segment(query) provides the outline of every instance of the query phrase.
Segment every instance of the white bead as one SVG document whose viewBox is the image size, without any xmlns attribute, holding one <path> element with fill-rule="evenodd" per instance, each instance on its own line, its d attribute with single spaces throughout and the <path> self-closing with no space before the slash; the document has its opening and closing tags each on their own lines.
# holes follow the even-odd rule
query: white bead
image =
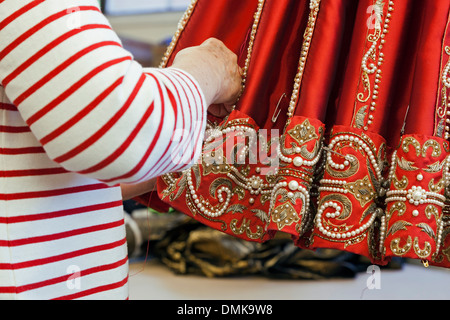
<svg viewBox="0 0 450 320">
<path fill-rule="evenodd" d="M 293 164 L 297 167 L 298 167 L 302 166 L 304 161 L 303 160 L 301 157 L 297 157 L 293 160 Z"/>
<path fill-rule="evenodd" d="M 299 185 L 297 181 L 293 180 L 289 183 L 289 189 L 293 191 L 296 191 L 298 189 Z"/>
</svg>

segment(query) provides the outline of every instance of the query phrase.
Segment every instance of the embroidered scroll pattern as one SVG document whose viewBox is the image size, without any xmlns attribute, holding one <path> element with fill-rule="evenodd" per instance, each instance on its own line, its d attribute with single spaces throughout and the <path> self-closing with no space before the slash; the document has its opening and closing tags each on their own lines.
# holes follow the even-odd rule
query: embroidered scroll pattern
<svg viewBox="0 0 450 320">
<path fill-rule="evenodd" d="M 440 138 L 407 135 L 403 137 L 400 146 L 392 156 L 391 167 L 389 177 L 391 188 L 387 193 L 386 204 L 386 214 L 382 219 L 381 239 L 380 248 L 384 250 L 383 254 L 389 256 L 401 256 L 432 261 L 442 260 L 441 249 L 444 229 L 446 225 L 444 217 L 444 209 L 446 205 L 445 191 L 450 181 L 450 169 L 449 143 Z"/>
<path fill-rule="evenodd" d="M 219 127 L 210 129 L 202 152 L 201 163 L 177 175 L 166 175 L 162 178 L 166 185 L 161 197 L 175 203 L 185 197 L 186 204 L 193 216 L 201 216 L 204 220 L 221 225 L 221 230 L 238 236 L 244 236 L 250 240 L 261 241 L 271 236 L 266 232 L 282 231 L 296 235 L 301 234 L 307 219 L 303 222 L 302 217 L 308 218 L 310 201 L 309 193 L 314 169 L 321 155 L 323 132 L 323 126 L 314 127 L 308 119 L 300 119 L 294 117 L 287 135 L 281 138 L 282 145 L 276 143 L 276 139 L 267 139 L 260 137 L 257 144 L 257 127 L 247 118 L 239 118 L 234 110 L 229 120 Z M 279 168 L 272 166 L 269 157 L 262 161 L 260 155 L 275 155 L 281 159 Z M 264 146 L 263 153 L 256 145 Z M 232 148 L 226 143 L 233 140 Z M 299 124 L 296 120 L 303 120 Z M 259 156 L 261 161 L 256 161 Z"/>
<path fill-rule="evenodd" d="M 327 149 L 327 157 L 324 177 L 320 182 L 318 211 L 315 219 L 314 242 L 313 247 L 325 245 L 322 241 L 335 243 L 337 247 L 375 258 L 377 257 L 377 224 L 383 212 L 383 204 L 379 202 L 385 192 L 383 176 L 383 172 L 385 165 L 385 141 L 374 142 L 372 138 L 362 132 L 349 127 L 337 127 L 331 137 L 330 143 Z M 367 245 L 352 247 L 367 240 Z"/>
<path fill-rule="evenodd" d="M 449 116 L 450 114 L 449 103 L 450 81 L 449 77 L 450 65 L 450 47 L 446 46 L 444 49 L 443 58 L 448 60 L 444 68 L 441 80 L 440 93 L 440 99 L 437 100 L 439 104 L 436 110 L 436 122 L 435 135 L 442 138 L 446 139 L 450 139 L 450 120 Z"/>
<path fill-rule="evenodd" d="M 370 32 L 366 39 L 369 47 L 363 57 L 361 64 L 361 77 L 355 103 L 355 112 L 353 122 L 353 126 L 367 131 L 374 120 L 374 114 L 376 110 L 381 80 L 382 82 L 382 66 L 384 62 L 384 57 L 383 48 L 386 41 L 386 36 L 389 31 L 389 26 L 394 8 L 394 1 L 389 1 L 387 7 L 384 0 L 377 0 L 373 6 L 369 7 L 368 11 L 371 15 L 367 23 Z"/>
<path fill-rule="evenodd" d="M 294 116 L 295 108 L 320 4 L 320 0 L 310 0 L 308 24 L 305 30 L 298 70 L 294 83 L 285 131 L 278 143 L 272 137 L 261 139 L 256 125 L 250 118 L 236 110 L 219 126 L 210 128 L 207 133 L 209 137 L 204 143 L 201 163 L 182 173 L 165 175 L 161 179 L 165 185 L 159 196 L 175 206 L 183 206 L 180 200 L 185 198 L 187 209 L 194 216 L 198 216 L 211 225 L 219 224 L 222 231 L 249 239 L 261 241 L 268 238 L 276 231 L 283 231 L 296 235 L 301 234 L 304 226 L 302 216 L 309 216 L 310 190 L 314 168 L 321 155 L 324 126 L 318 121 Z M 251 35 L 243 78 L 244 84 L 252 54 L 252 49 L 265 1 L 259 0 Z M 276 157 L 279 161 L 279 166 L 265 165 L 270 156 L 266 159 L 260 158 L 256 145 L 261 146 L 262 142 L 266 154 L 271 155 L 274 148 Z"/>
</svg>

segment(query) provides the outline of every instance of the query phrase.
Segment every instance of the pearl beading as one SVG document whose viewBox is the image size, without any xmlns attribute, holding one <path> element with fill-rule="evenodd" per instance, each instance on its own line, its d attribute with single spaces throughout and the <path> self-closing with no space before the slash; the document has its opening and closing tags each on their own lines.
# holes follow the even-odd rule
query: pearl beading
<svg viewBox="0 0 450 320">
<path fill-rule="evenodd" d="M 252 56 L 254 43 L 256 36 L 265 2 L 265 0 L 258 0 L 257 9 L 253 17 L 254 19 L 250 36 L 249 44 L 247 50 L 247 55 L 243 69 L 241 87 L 242 85 L 241 94 L 244 91 L 247 79 L 248 71 Z M 192 0 L 190 4 L 182 17 L 179 22 L 177 29 L 162 59 L 160 66 L 160 68 L 166 67 L 169 59 L 172 54 L 175 47 L 193 12 L 197 4 L 198 0 Z M 234 105 L 233 109 L 236 107 Z"/>
<path fill-rule="evenodd" d="M 388 177 L 388 181 L 391 183 L 394 177 L 396 168 L 397 160 L 397 150 L 395 150 L 392 155 L 390 167 Z"/>
<path fill-rule="evenodd" d="M 233 181 L 238 186 L 248 191 L 253 195 L 270 195 L 270 213 L 276 204 L 277 190 L 288 187 L 287 197 L 291 199 L 299 197 L 295 193 L 301 192 L 301 198 L 304 203 L 302 210 L 308 212 L 309 208 L 310 195 L 308 189 L 295 180 L 288 182 L 282 181 L 275 184 L 265 183 L 258 175 L 246 177 L 233 166 L 227 163 L 227 177 Z M 186 170 L 185 174 L 190 197 L 196 209 L 206 216 L 213 218 L 219 217 L 226 212 L 234 192 L 227 186 L 222 186 L 216 190 L 219 205 L 213 206 L 208 201 L 201 198 L 196 192 L 191 170 Z M 319 10 L 320 0 L 310 0 L 310 12 L 299 62 L 298 72 L 295 78 L 294 86 L 288 111 L 288 117 L 287 126 L 293 114 L 298 97 L 302 77 L 311 42 L 317 16 Z M 248 145 L 242 148 L 238 157 L 240 161 L 244 160 L 252 147 L 256 145 L 256 131 L 251 127 L 244 125 L 229 126 L 220 130 L 214 126 L 208 125 L 204 143 L 213 143 L 223 139 L 224 135 L 231 134 L 249 137 Z M 250 65 L 255 38 L 260 22 L 265 0 L 259 0 L 250 34 L 246 60 L 243 68 L 242 85 L 244 90 L 247 79 L 248 71 Z M 180 36 L 191 16 L 198 1 L 193 1 L 180 21 L 176 32 L 164 56 L 163 61 L 160 66 L 162 68 L 166 66 Z M 278 147 L 277 154 L 281 160 L 293 165 L 298 168 L 315 166 L 321 157 L 321 152 L 310 161 L 299 156 L 292 159 L 282 154 L 280 147 Z M 300 174 L 294 173 L 301 179 L 306 176 L 305 182 L 313 180 L 307 172 Z M 171 174 L 166 174 L 165 179 L 174 185 L 178 182 Z M 223 161 L 226 157 L 219 156 L 216 160 Z M 250 198 L 248 203 L 253 204 L 256 199 Z M 203 158 L 209 158 L 209 153 L 204 153 Z M 296 152 L 301 154 L 301 149 L 297 147 Z M 289 169 L 282 172 L 288 174 Z M 207 162 L 206 166 L 213 165 Z"/>
<path fill-rule="evenodd" d="M 375 74 L 375 83 L 373 92 L 365 99 L 361 99 L 360 97 L 362 93 L 358 94 L 358 101 L 365 103 L 371 98 L 370 108 L 367 114 L 368 119 L 363 129 L 367 131 L 374 120 L 373 114 L 376 110 L 382 76 L 382 72 L 381 68 L 384 62 L 385 55 L 382 51 L 386 41 L 385 37 L 389 32 L 389 24 L 391 20 L 394 9 L 394 1 L 389 1 L 386 17 L 384 21 L 383 27 L 381 27 L 381 16 L 377 18 L 375 26 L 375 34 L 369 35 L 369 39 L 372 43 L 372 45 L 363 57 L 361 64 L 361 68 L 366 75 L 371 75 Z M 377 61 L 368 65 L 367 64 L 370 58 L 376 55 L 377 46 L 380 52 Z M 371 80 L 365 78 L 363 81 L 367 82 Z M 383 8 L 379 8 L 378 11 L 383 12 Z M 365 85 L 369 85 L 369 83 Z"/>
<path fill-rule="evenodd" d="M 222 187 L 217 190 L 219 203 L 223 203 L 223 205 L 220 209 L 216 210 L 212 207 L 208 201 L 204 200 L 200 200 L 200 197 L 196 194 L 192 179 L 192 175 L 189 169 L 185 174 L 186 174 L 189 191 L 190 195 L 193 200 L 195 205 L 199 211 L 208 216 L 212 218 L 217 218 L 224 214 L 226 209 L 227 209 L 231 199 L 232 193 L 228 188 Z M 222 193 L 226 193 L 226 199 L 223 198 Z"/>
<path fill-rule="evenodd" d="M 380 231 L 379 240 L 380 238 L 379 247 L 379 251 L 383 256 L 385 253 L 385 249 L 384 244 L 386 236 L 386 216 L 382 214 L 380 227 Z"/>
<path fill-rule="evenodd" d="M 390 202 L 394 202 L 398 203 L 398 206 L 403 206 L 400 204 L 408 202 L 416 207 L 420 205 L 427 204 L 435 205 L 445 209 L 445 203 L 446 197 L 436 192 L 430 192 L 425 190 L 420 186 L 413 186 L 409 189 L 405 190 L 391 190 L 387 192 L 386 204 Z M 437 218 L 436 225 L 437 229 L 435 238 L 436 243 L 435 258 L 440 250 L 442 243 L 442 235 L 445 227 L 445 223 L 442 218 L 435 217 Z M 387 216 L 382 216 L 381 220 L 380 235 L 380 252 L 384 253 L 384 244 L 386 236 L 387 220 Z M 443 164 L 443 178 L 445 187 L 448 187 L 450 183 L 450 157 L 446 157 Z M 401 255 L 406 253 L 410 249 L 411 245 L 409 242 L 404 248 L 398 248 L 399 240 L 394 238 L 392 249 L 395 254 Z M 397 165 L 397 151 L 395 151 L 392 156 L 389 174 L 389 181 L 392 182 L 395 177 L 395 172 Z M 428 256 L 431 252 L 431 247 L 426 247 L 424 250 L 420 249 L 419 244 L 415 242 L 414 247 L 415 252 L 419 255 Z M 423 181 L 424 176 L 421 172 L 416 175 L 416 180 L 419 182 Z M 411 213 L 413 217 L 418 217 L 420 213 L 419 209 L 414 209 Z M 400 209 L 402 214 L 404 213 L 405 209 Z M 392 208 L 394 209 L 396 205 L 395 203 Z"/>
<path fill-rule="evenodd" d="M 311 167 L 315 166 L 321 157 L 321 152 L 318 152 L 318 155 L 312 160 L 306 160 L 299 156 L 292 158 L 285 156 L 281 150 L 281 146 L 279 144 L 277 147 L 277 154 L 280 160 L 286 163 L 291 164 L 291 162 L 294 166 L 299 168 L 303 166 L 307 166 Z M 299 151 L 300 154 L 300 150 L 295 150 Z"/>
<path fill-rule="evenodd" d="M 349 229 L 339 232 L 338 228 L 333 228 L 328 225 L 324 225 L 322 218 L 324 211 L 329 208 L 334 208 L 335 211 L 330 213 L 326 213 L 325 216 L 332 219 L 340 216 L 342 209 L 337 202 L 329 201 L 319 207 L 316 217 L 316 226 L 321 233 L 328 238 L 345 240 L 359 235 L 365 232 L 372 225 L 375 220 L 377 214 L 375 210 L 371 216 L 368 222 L 367 222 L 358 228 L 350 232 Z"/>
<path fill-rule="evenodd" d="M 265 0 L 259 0 L 257 10 L 255 14 L 254 15 L 254 21 L 252 25 L 252 29 L 250 35 L 250 39 L 249 44 L 247 50 L 247 57 L 243 68 L 242 83 L 242 90 L 244 90 L 247 78 L 249 68 L 252 56 L 253 49 L 257 31 L 259 27 L 261 17 L 265 2 Z"/>
<path fill-rule="evenodd" d="M 163 57 L 159 67 L 162 68 L 166 67 L 169 59 L 172 54 L 181 34 L 185 28 L 186 25 L 190 19 L 191 16 L 198 1 L 199 0 L 192 0 L 190 4 L 181 18 L 178 23 L 177 29 Z"/>
<path fill-rule="evenodd" d="M 293 117 L 297 103 L 301 83 L 303 76 L 307 58 L 309 54 L 312 39 L 315 28 L 317 18 L 319 10 L 321 0 L 310 0 L 310 13 L 307 24 L 303 39 L 304 39 L 302 46 L 297 74 L 296 75 L 287 114 L 288 118 L 287 125 L 289 122 L 291 117 Z"/>
<path fill-rule="evenodd" d="M 363 139 L 349 133 L 347 134 L 340 134 L 334 137 L 329 144 L 328 149 L 333 150 L 335 146 L 339 146 L 340 141 L 344 141 L 353 143 L 361 149 L 365 151 L 374 169 L 378 179 L 382 181 L 382 171 L 379 166 L 376 158 L 374 152 L 368 143 Z M 336 169 L 343 170 L 351 164 L 349 160 L 351 160 L 349 156 L 342 155 L 346 161 L 340 164 L 334 162 L 331 155 L 331 151 L 327 155 L 327 162 L 329 166 Z"/>
<path fill-rule="evenodd" d="M 411 189 L 405 190 L 391 190 L 387 192 L 386 203 L 394 201 L 404 201 L 402 202 L 410 201 L 408 202 L 414 205 L 417 206 L 427 203 L 437 205 L 441 207 L 444 207 L 445 196 L 435 192 L 426 191 L 426 190 L 419 186 L 412 186 Z"/>
<path fill-rule="evenodd" d="M 442 236 L 444 229 L 445 222 L 441 219 L 438 223 L 437 229 L 438 229 L 436 237 L 436 254 L 438 254 L 439 253 L 442 242 Z"/>
<path fill-rule="evenodd" d="M 320 180 L 320 185 L 318 189 L 319 192 L 328 192 L 339 193 L 348 194 L 349 190 L 342 187 L 347 184 L 347 181 L 343 180 L 323 179 Z"/>
<path fill-rule="evenodd" d="M 274 187 L 271 194 L 270 201 L 270 212 L 278 213 L 278 209 L 275 209 L 275 205 L 278 189 L 289 187 L 290 192 L 287 193 L 288 198 L 292 199 L 295 195 L 294 192 L 300 192 L 303 197 L 303 202 L 302 211 L 309 212 L 310 195 L 308 189 L 300 184 L 295 180 L 293 180 L 288 183 L 285 181 L 278 182 Z M 281 220 L 277 221 L 280 222 Z"/>
<path fill-rule="evenodd" d="M 445 66 L 442 74 L 441 81 L 443 86 L 442 91 L 442 96 L 440 100 L 442 103 L 442 107 L 439 107 L 436 112 L 437 116 L 442 119 L 442 122 L 445 118 L 445 123 L 443 123 L 444 130 L 443 135 L 445 139 L 450 139 L 450 114 L 448 98 L 448 91 L 450 88 L 450 81 L 448 75 L 450 71 L 450 59 L 447 63 Z M 446 45 L 444 49 L 446 56 L 450 56 L 450 47 Z M 437 134 L 442 137 L 442 133 L 441 130 L 437 129 Z M 439 127 L 440 123 L 439 121 L 435 121 L 438 122 L 437 126 Z"/>
</svg>

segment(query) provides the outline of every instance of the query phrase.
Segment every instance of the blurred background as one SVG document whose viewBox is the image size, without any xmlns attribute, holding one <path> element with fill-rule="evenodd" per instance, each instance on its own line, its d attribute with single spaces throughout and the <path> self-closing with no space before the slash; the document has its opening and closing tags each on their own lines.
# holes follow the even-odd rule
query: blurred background
<svg viewBox="0 0 450 320">
<path fill-rule="evenodd" d="M 392 299 L 450 299 L 450 271 L 433 267 L 425 268 L 420 261 L 395 259 L 387 266 L 380 269 L 362 257 L 347 253 L 330 250 L 306 251 L 295 247 L 290 239 L 281 236 L 264 244 L 249 243 L 207 228 L 176 211 L 160 212 L 150 210 L 134 201 L 124 202 L 130 263 L 130 300 L 209 300 L 213 299 L 230 300 L 250 299 L 254 300 L 341 299 Z M 190 0 L 102 0 L 100 6 L 125 46 L 144 67 L 158 67 L 165 51 Z"/>
</svg>

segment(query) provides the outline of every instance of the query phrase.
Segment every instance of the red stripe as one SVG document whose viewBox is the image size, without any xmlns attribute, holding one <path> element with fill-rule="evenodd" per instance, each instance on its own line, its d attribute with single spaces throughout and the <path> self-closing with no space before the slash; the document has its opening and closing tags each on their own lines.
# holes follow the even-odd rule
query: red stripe
<svg viewBox="0 0 450 320">
<path fill-rule="evenodd" d="M 110 29 L 110 27 L 106 25 L 98 24 L 94 24 L 88 25 L 83 26 L 78 29 L 73 29 L 51 42 L 16 69 L 9 75 L 3 80 L 3 86 L 7 86 L 10 82 L 43 56 L 59 45 L 66 40 L 75 35 L 87 30 L 96 29 Z M 20 105 L 14 101 L 15 106 Z"/>
<path fill-rule="evenodd" d="M 154 75 L 149 74 L 149 76 L 153 77 L 157 83 L 159 94 L 161 98 L 161 119 L 159 119 L 159 125 L 156 133 L 149 147 L 139 163 L 130 171 L 127 173 L 118 177 L 112 179 L 104 180 L 106 183 L 118 180 L 122 180 L 130 177 L 137 173 L 142 167 L 145 163 L 149 157 L 160 138 L 165 118 L 165 103 L 163 98 L 163 94 L 161 86 L 159 82 Z"/>
<path fill-rule="evenodd" d="M 136 86 L 126 102 L 118 112 L 99 130 L 89 138 L 75 148 L 63 155 L 53 160 L 57 162 L 61 163 L 70 159 L 74 157 L 86 149 L 97 141 L 111 129 L 119 120 L 128 109 L 132 103 L 139 92 L 145 80 L 144 74 L 139 80 Z"/>
<path fill-rule="evenodd" d="M 57 196 L 82 192 L 105 189 L 110 188 L 110 187 L 104 184 L 92 184 L 94 185 L 80 186 L 67 188 L 52 190 L 40 191 L 19 193 L 5 194 L 0 194 L 0 200 L 19 200 L 36 198 Z"/>
<path fill-rule="evenodd" d="M 35 244 L 45 242 L 53 241 L 85 234 L 97 232 L 115 228 L 119 227 L 125 224 L 123 219 L 118 221 L 100 225 L 96 225 L 84 228 L 77 229 L 64 232 L 47 235 L 15 240 L 0 240 L 0 247 L 15 247 L 22 246 L 30 244 Z"/>
<path fill-rule="evenodd" d="M 90 112 L 93 110 L 117 88 L 123 81 L 123 76 L 114 83 L 102 93 L 93 101 L 76 115 L 71 119 L 61 126 L 40 140 L 41 143 L 45 145 L 59 136 L 72 127 L 77 123 Z"/>
<path fill-rule="evenodd" d="M 54 299 L 52 300 L 71 300 L 84 297 L 98 293 L 107 291 L 119 288 L 125 286 L 128 282 L 128 276 L 121 281 L 118 282 L 102 286 L 101 286 L 87 290 L 77 293 L 70 295 L 65 296 Z"/>
<path fill-rule="evenodd" d="M 8 223 L 8 224 L 28 222 L 43 220 L 65 217 L 66 216 L 74 215 L 103 210 L 109 209 L 117 207 L 122 207 L 123 204 L 121 200 L 116 201 L 98 204 L 87 206 L 69 209 L 51 212 L 38 214 L 21 216 L 11 217 L 0 217 L 0 223 L 4 224 Z"/>
<path fill-rule="evenodd" d="M 24 148 L 0 148 L 0 154 L 8 155 L 12 155 L 31 154 L 36 154 L 45 153 L 45 151 L 43 147 L 28 147 Z"/>
<path fill-rule="evenodd" d="M 33 260 L 17 263 L 12 264 L 8 263 L 4 263 L 0 264 L 0 270 L 16 270 L 26 268 L 34 267 L 57 262 L 97 252 L 109 250 L 119 247 L 126 244 L 126 237 L 124 239 L 114 242 L 107 244 L 86 248 L 79 250 L 63 254 L 45 258 Z"/>
<path fill-rule="evenodd" d="M 13 126 L 0 126 L 0 132 L 9 133 L 22 133 L 31 132 L 30 128 L 26 126 L 15 127 Z"/>
<path fill-rule="evenodd" d="M 4 50 L 0 52 L 0 60 L 1 60 L 12 51 L 38 31 L 42 29 L 46 26 L 62 17 L 70 14 L 75 11 L 99 11 L 99 9 L 93 6 L 80 6 L 82 7 L 71 8 L 65 9 L 48 17 L 22 34 L 16 39 L 7 46 Z M 6 82 L 7 83 L 10 81 Z"/>
<path fill-rule="evenodd" d="M 111 45 L 120 46 L 117 42 L 111 41 L 106 41 L 104 42 L 100 42 L 85 48 L 73 56 L 53 70 L 40 80 L 31 87 L 16 99 L 15 101 L 19 104 L 25 100 L 41 88 L 59 74 L 66 69 L 75 62 L 87 54 L 99 48 Z"/>
<path fill-rule="evenodd" d="M 162 155 L 152 168 L 151 171 L 157 171 L 168 161 L 172 161 L 171 153 L 168 153 L 173 143 L 176 130 L 173 130 L 173 132 L 170 141 Z M 174 102 L 174 97 L 172 93 L 168 90 L 169 100 L 170 100 L 173 107 L 174 112 L 175 116 L 175 120 L 174 122 L 176 125 L 177 121 L 177 105 L 175 101 Z M 178 150 L 181 144 L 181 140 L 177 147 L 173 152 L 174 153 Z M 168 158 L 169 159 L 165 159 L 165 161 L 161 161 L 166 157 L 167 154 Z M 184 128 L 184 121 L 183 123 L 183 130 Z"/>
<path fill-rule="evenodd" d="M 14 105 L 5 103 L 0 103 L 0 110 L 14 111 L 18 111 L 18 110 Z"/>
<path fill-rule="evenodd" d="M 31 284 L 17 287 L 0 287 L 0 293 L 14 293 L 18 294 L 24 292 L 38 289 L 44 287 L 54 285 L 59 283 L 66 282 L 73 275 L 63 275 L 65 276 L 58 277 L 51 279 Z M 81 271 L 79 275 L 81 277 L 87 276 L 93 274 L 111 270 L 118 268 L 124 265 L 128 262 L 128 258 L 126 256 L 125 258 L 114 263 L 102 265 Z"/>
<path fill-rule="evenodd" d="M 104 160 L 98 164 L 88 169 L 78 172 L 81 174 L 88 174 L 102 169 L 107 166 L 114 161 L 121 155 L 122 155 L 132 142 L 143 127 L 144 125 L 150 117 L 153 112 L 154 108 L 154 102 L 146 111 L 139 122 L 128 137 L 120 147 L 114 152 Z"/>
<path fill-rule="evenodd" d="M 82 78 L 54 100 L 50 103 L 42 108 L 30 117 L 27 121 L 29 127 L 65 100 L 85 84 L 94 77 L 106 69 L 112 66 L 120 63 L 124 61 L 131 60 L 131 57 L 127 56 L 109 61 L 97 67 Z"/>
<path fill-rule="evenodd" d="M 157 166 L 155 165 L 146 175 L 152 174 L 156 175 L 155 172 L 159 176 L 162 172 L 167 172 L 172 162 L 173 165 L 172 157 L 171 156 L 163 162 L 162 162 Z M 193 134 L 192 129 L 192 112 L 189 111 L 191 128 L 189 129 L 190 134 L 188 137 L 183 135 L 181 140 L 171 154 L 176 154 L 179 150 L 183 148 L 185 144 L 190 142 Z M 177 104 L 173 95 L 172 92 L 168 91 L 169 98 L 173 106 L 175 115 L 175 119 L 177 120 Z M 176 87 L 172 80 L 165 74 L 161 73 L 164 76 Z M 184 108 L 181 108 L 182 115 L 182 119 L 185 119 Z M 174 139 L 175 131 L 174 131 L 172 136 L 171 143 L 168 148 L 171 146 Z M 180 103 L 181 103 L 180 93 L 176 90 Z M 184 88 L 181 86 L 182 89 L 186 96 L 187 96 Z M 185 123 L 183 120 L 183 131 L 185 128 Z M 161 170 L 161 167 L 165 165 L 164 169 Z M 166 150 L 165 154 L 168 151 Z"/>
<path fill-rule="evenodd" d="M 173 94 L 170 90 L 167 90 L 168 95 L 175 115 L 175 123 L 177 123 L 177 117 L 178 107 L 177 109 L 178 104 Z M 163 165 L 167 163 L 168 158 L 162 163 L 161 158 L 146 175 L 150 174 L 150 172 L 158 172 Z M 186 141 L 190 138 L 183 135 L 176 147 L 170 154 L 178 153 L 183 144 L 183 140 Z M 163 154 L 165 156 L 168 150 L 172 146 L 174 139 L 175 132 L 175 129 L 170 140 L 170 143 Z M 176 89 L 177 87 L 169 77 L 163 73 L 159 73 L 163 76 L 170 82 Z M 185 118 L 184 112 L 184 108 L 181 108 L 182 115 L 182 119 L 184 120 Z M 180 93 L 176 90 L 177 95 L 180 102 L 181 103 Z M 185 122 L 183 120 L 183 125 L 182 128 L 184 133 L 185 127 Z M 170 165 L 170 161 L 166 166 L 166 169 Z M 169 160 L 171 157 L 169 154 Z M 192 120 L 192 115 L 191 118 Z"/>
<path fill-rule="evenodd" d="M 149 172 L 147 172 L 145 176 L 149 176 L 150 175 L 154 176 L 158 176 L 163 172 L 172 171 L 176 171 L 181 168 L 185 166 L 185 163 L 181 163 L 175 166 L 169 170 L 170 162 L 164 169 L 163 171 L 158 172 L 158 171 L 154 169 L 157 167 L 152 168 Z M 184 88 L 186 86 L 181 86 L 182 89 L 186 97 L 188 97 Z M 191 127 L 193 122 L 192 117 L 192 112 L 190 112 Z M 194 135 L 193 129 L 190 130 L 191 134 L 189 137 L 190 137 Z M 192 160 L 195 153 L 196 152 L 192 153 L 190 161 L 192 161 Z M 188 87 L 191 92 L 192 96 L 196 97 L 195 96 L 189 86 Z M 200 136 L 197 136 L 197 140 L 196 143 L 200 142 L 198 140 Z M 192 141 L 191 137 L 187 140 Z M 160 169 L 161 165 L 160 166 L 156 169 Z M 182 75 L 186 76 L 186 75 L 182 73 Z M 194 147 L 197 148 L 197 145 Z M 186 83 L 184 80 L 183 81 Z M 202 107 L 203 109 L 203 104 Z M 189 110 L 190 111 L 190 107 Z"/>
<path fill-rule="evenodd" d="M 174 71 L 178 72 L 185 76 L 191 82 L 192 86 L 196 89 L 197 93 L 198 96 L 201 102 L 201 122 L 204 123 L 206 119 L 205 118 L 205 105 L 204 105 L 201 93 L 199 89 L 192 79 L 183 72 L 179 70 Z M 191 157 L 191 161 L 192 161 L 197 149 L 197 148 L 202 147 L 199 140 L 201 135 L 199 134 L 198 133 L 197 138 L 194 147 L 195 145 L 194 150 Z M 193 95 L 193 93 L 190 86 L 189 87 L 189 91 L 190 89 Z M 202 130 L 202 126 L 200 126 L 199 131 Z"/>
<path fill-rule="evenodd" d="M 34 169 L 22 170 L 18 170 L 0 171 L 0 176 L 9 178 L 12 177 L 21 177 L 32 176 L 51 175 L 68 173 L 68 171 L 63 168 L 59 167 L 58 168 L 54 168 Z"/>
<path fill-rule="evenodd" d="M 2 21 L 0 23 L 0 30 L 4 29 L 4 28 L 19 17 L 32 9 L 45 1 L 46 0 L 34 0 L 36 1 L 32 1 L 15 12 Z"/>
</svg>

